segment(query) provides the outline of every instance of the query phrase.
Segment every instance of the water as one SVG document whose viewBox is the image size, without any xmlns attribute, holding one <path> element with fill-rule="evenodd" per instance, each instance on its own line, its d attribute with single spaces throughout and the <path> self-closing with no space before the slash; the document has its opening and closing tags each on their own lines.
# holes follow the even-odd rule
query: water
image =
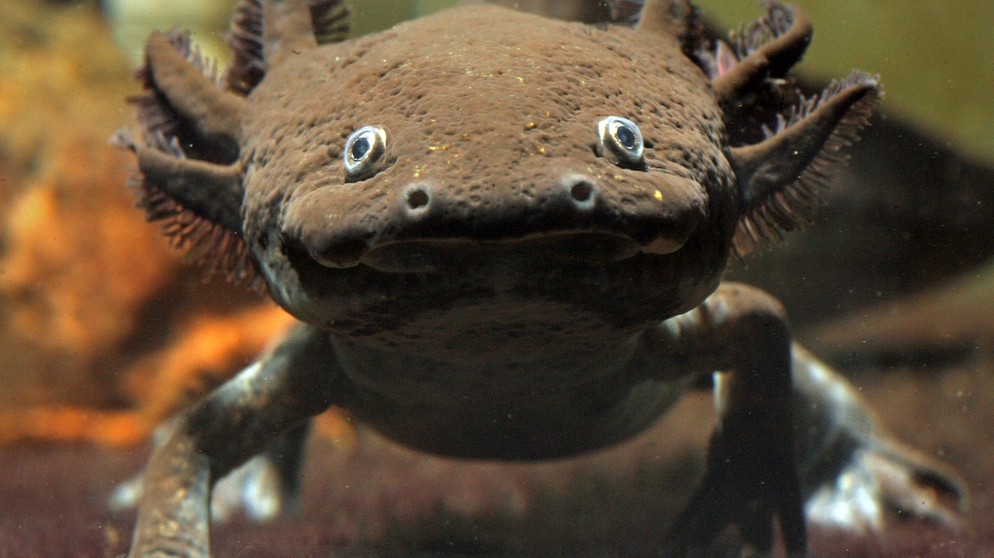
<svg viewBox="0 0 994 558">
<path fill-rule="evenodd" d="M 113 27 L 89 4 L 4 0 L 0 25 L 0 439 L 4 478 L 0 485 L 0 555 L 106 555 L 125 550 L 134 516 L 107 512 L 103 501 L 113 486 L 143 466 L 152 427 L 249 362 L 290 321 L 282 311 L 251 293 L 200 277 L 142 217 L 124 185 L 134 158 L 106 143 L 115 130 L 133 125 L 132 111 L 122 100 L 140 90 L 130 75 L 134 64 L 110 36 L 126 41 L 127 10 L 119 8 Z M 990 423 L 994 386 L 991 361 L 991 223 L 994 139 L 989 89 L 994 48 L 979 16 L 938 24 L 968 10 L 931 13 L 924 7 L 862 5 L 828 9 L 807 1 L 817 33 L 804 69 L 812 83 L 857 66 L 883 74 L 886 119 L 873 124 L 836 181 L 814 226 L 776 249 L 732 266 L 731 275 L 761 286 L 784 300 L 799 338 L 851 377 L 900 437 L 952 464 L 964 477 L 974 496 L 964 532 L 899 524 L 882 539 L 813 532 L 813 546 L 829 556 L 843 545 L 856 555 L 992 556 L 990 473 L 994 468 Z M 689 472 L 700 466 L 686 451 L 702 449 L 713 418 L 706 393 L 694 395 L 654 429 L 633 443 L 584 459 L 536 466 L 472 464 L 422 457 L 356 429 L 341 415 L 323 416 L 313 441 L 302 516 L 260 528 L 241 520 L 216 532 L 219 555 L 240 550 L 282 553 L 288 546 L 322 556 L 333 546 L 380 539 L 437 551 L 492 552 L 527 543 L 548 555 L 584 553 L 640 555 L 678 507 Z M 226 9 L 166 15 L 129 34 L 143 38 L 148 26 L 197 25 L 196 39 L 215 49 Z M 379 28 L 440 6 L 441 2 L 366 3 L 356 9 L 363 29 Z M 704 8 L 727 26 L 758 14 L 756 6 L 733 14 L 708 2 Z"/>
</svg>

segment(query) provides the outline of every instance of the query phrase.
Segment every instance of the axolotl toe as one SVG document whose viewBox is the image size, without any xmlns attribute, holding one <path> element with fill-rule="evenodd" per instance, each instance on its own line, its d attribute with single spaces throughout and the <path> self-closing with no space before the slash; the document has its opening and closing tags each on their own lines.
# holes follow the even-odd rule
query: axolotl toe
<svg viewBox="0 0 994 558">
<path fill-rule="evenodd" d="M 770 2 L 766 16 L 724 41 L 711 41 L 686 1 L 649 0 L 636 27 L 560 22 L 487 5 L 453 9 L 370 36 L 345 41 L 347 11 L 337 0 L 243 0 L 236 9 L 231 35 L 235 62 L 220 78 L 179 32 L 151 35 L 141 76 L 147 91 L 137 100 L 141 134 L 121 133 L 116 140 L 136 153 L 140 172 L 133 180 L 149 217 L 214 269 L 260 287 L 301 322 L 275 349 L 178 418 L 170 439 L 157 449 L 147 470 L 131 555 L 208 556 L 209 500 L 212 483 L 333 404 L 402 444 L 439 455 L 478 459 L 537 460 L 576 455 L 628 439 L 655 421 L 686 390 L 713 373 L 719 419 L 702 484 L 663 542 L 672 555 L 699 555 L 729 527 L 737 527 L 743 544 L 767 552 L 777 522 L 788 554 L 805 554 L 807 513 L 876 525 L 888 503 L 910 501 L 937 488 L 962 496 L 954 475 L 890 438 L 841 378 L 792 342 L 783 307 L 761 290 L 720 281 L 729 261 L 808 223 L 830 167 L 841 160 L 879 95 L 877 77 L 856 71 L 810 99 L 797 92 L 787 74 L 811 40 L 811 27 L 801 9 Z M 841 478 L 855 478 L 873 505 L 840 503 L 835 488 Z M 915 512 L 939 519 L 954 515 L 935 499 Z"/>
</svg>

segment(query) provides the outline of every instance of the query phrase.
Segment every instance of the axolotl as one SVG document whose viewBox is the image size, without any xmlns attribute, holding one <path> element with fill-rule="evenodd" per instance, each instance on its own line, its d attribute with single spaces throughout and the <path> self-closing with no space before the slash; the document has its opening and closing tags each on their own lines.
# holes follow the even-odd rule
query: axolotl
<svg viewBox="0 0 994 558">
<path fill-rule="evenodd" d="M 135 153 L 139 170 L 133 180 L 149 218 L 216 270 L 264 290 L 300 322 L 273 350 L 178 417 L 168 440 L 155 450 L 145 476 L 131 556 L 208 556 L 211 485 L 254 455 L 269 459 L 290 498 L 307 419 L 336 404 L 366 425 L 411 448 L 453 458 L 536 461 L 578 455 L 627 440 L 654 423 L 683 393 L 711 381 L 719 417 L 699 487 L 662 541 L 673 556 L 699 556 L 732 527 L 745 548 L 771 550 L 776 526 L 789 556 L 806 554 L 806 510 L 874 523 L 889 505 L 932 519 L 956 514 L 937 494 L 963 495 L 959 483 L 942 465 L 892 439 L 842 377 L 792 340 L 784 309 L 770 294 L 721 279 L 731 262 L 808 223 L 831 167 L 842 160 L 880 95 L 877 76 L 855 71 L 811 98 L 798 92 L 787 74 L 808 46 L 812 27 L 801 8 L 771 2 L 764 17 L 740 29 L 729 42 L 709 39 L 694 7 L 682 0 L 648 0 L 637 25 L 584 25 L 483 5 L 455 8 L 362 38 L 345 39 L 347 9 L 337 0 L 241 0 L 229 35 L 235 57 L 225 74 L 200 57 L 183 32 L 151 34 L 141 75 L 146 91 L 137 101 L 141 133 L 121 132 L 115 140 Z"/>
</svg>

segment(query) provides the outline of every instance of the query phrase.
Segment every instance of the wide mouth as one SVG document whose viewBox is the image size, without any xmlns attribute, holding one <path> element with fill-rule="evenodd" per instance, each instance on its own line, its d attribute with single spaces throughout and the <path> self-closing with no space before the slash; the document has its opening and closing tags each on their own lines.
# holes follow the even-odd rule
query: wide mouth
<svg viewBox="0 0 994 558">
<path fill-rule="evenodd" d="M 554 261 L 614 262 L 632 258 L 643 251 L 643 247 L 629 237 L 610 233 L 586 232 L 582 233 L 556 233 L 510 240 L 486 241 L 463 239 L 431 239 L 396 241 L 371 248 L 361 256 L 358 263 L 386 273 L 411 273 L 440 272 L 475 266 L 542 266 Z"/>
</svg>

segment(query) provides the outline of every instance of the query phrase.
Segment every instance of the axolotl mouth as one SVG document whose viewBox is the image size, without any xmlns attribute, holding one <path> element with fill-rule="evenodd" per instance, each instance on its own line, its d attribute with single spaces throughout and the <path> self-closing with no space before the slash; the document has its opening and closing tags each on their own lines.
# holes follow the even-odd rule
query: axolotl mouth
<svg viewBox="0 0 994 558">
<path fill-rule="evenodd" d="M 629 259 L 642 252 L 643 248 L 632 239 L 622 235 L 597 232 L 582 232 L 578 233 L 556 233 L 520 239 L 500 241 L 481 241 L 454 239 L 413 240 L 392 242 L 368 250 L 359 258 L 358 263 L 382 272 L 395 273 L 442 272 L 468 266 L 486 265 L 492 267 L 502 264 L 522 266 L 547 264 L 556 261 L 612 262 Z"/>
<path fill-rule="evenodd" d="M 632 259 L 639 255 L 664 256 L 677 252 L 708 223 L 708 212 L 698 193 L 700 185 L 674 176 L 656 186 L 656 196 L 645 194 L 634 202 L 582 175 L 570 174 L 556 182 L 539 197 L 508 195 L 474 205 L 465 203 L 453 190 L 427 181 L 403 187 L 390 203 L 347 211 L 349 201 L 334 190 L 316 191 L 289 204 L 283 237 L 287 244 L 323 267 L 333 269 L 364 267 L 387 273 L 417 273 L 464 269 L 474 265 L 497 270 L 545 268 L 564 262 L 609 263 Z"/>
</svg>

